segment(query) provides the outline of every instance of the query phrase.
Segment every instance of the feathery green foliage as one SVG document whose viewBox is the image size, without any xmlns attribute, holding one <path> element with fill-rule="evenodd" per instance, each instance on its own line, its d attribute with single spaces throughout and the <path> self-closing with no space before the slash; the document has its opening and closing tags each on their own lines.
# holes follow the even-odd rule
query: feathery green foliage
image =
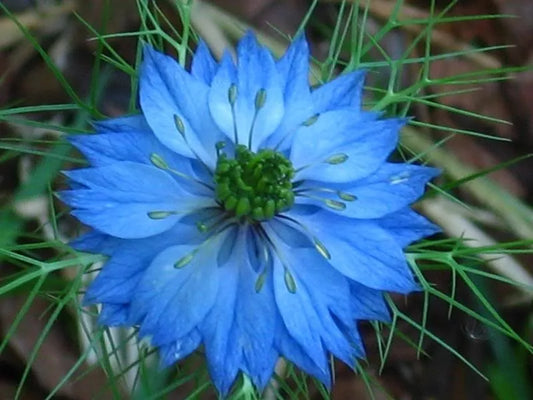
<svg viewBox="0 0 533 400">
<path fill-rule="evenodd" d="M 71 235 L 64 232 L 64 209 L 54 201 L 53 190 L 61 185 L 60 170 L 66 166 L 83 163 L 63 140 L 62 135 L 90 131 L 89 120 L 103 118 L 98 106 L 113 69 L 129 75 L 131 84 L 130 112 L 135 110 L 141 42 L 148 42 L 159 48 L 173 49 L 182 65 L 186 65 L 197 37 L 197 17 L 214 25 L 231 41 L 243 32 L 244 25 L 233 17 L 203 3 L 179 0 L 164 2 L 137 0 L 140 24 L 136 32 L 105 33 L 110 18 L 106 11 L 102 16 L 102 26 L 96 29 L 77 14 L 77 20 L 97 44 L 88 98 L 78 94 L 36 36 L 0 3 L 0 10 L 18 26 L 70 98 L 70 104 L 44 104 L 37 106 L 17 106 L 0 111 L 0 120 L 13 129 L 39 129 L 55 132 L 57 139 L 38 140 L 21 137 L 0 137 L 1 163 L 23 156 L 37 157 L 37 163 L 0 209 L 0 260 L 13 266 L 16 272 L 1 279 L 0 297 L 22 292 L 27 299 L 0 344 L 1 353 L 17 333 L 20 322 L 37 296 L 46 298 L 51 306 L 44 317 L 47 321 L 24 369 L 16 397 L 20 398 L 40 346 L 61 313 L 74 320 L 83 338 L 79 360 L 48 396 L 52 398 L 66 383 L 81 379 L 94 368 L 101 368 L 108 377 L 108 386 L 100 389 L 118 399 L 128 392 L 132 399 L 159 399 L 177 388 L 192 388 L 187 398 L 194 399 L 211 390 L 207 372 L 199 357 L 194 356 L 175 369 L 161 372 L 155 353 L 143 342 L 138 342 L 134 331 L 108 330 L 96 326 L 95 309 L 83 309 L 79 303 L 88 272 L 97 270 L 102 257 L 75 253 L 63 243 Z M 427 162 L 443 169 L 444 177 L 426 196 L 427 203 L 443 197 L 468 213 L 472 206 L 456 198 L 455 188 L 462 186 L 486 208 L 508 224 L 507 228 L 518 240 L 472 248 L 467 238 L 439 238 L 416 243 L 407 249 L 409 262 L 424 289 L 421 318 L 406 314 L 396 300 L 388 299 L 394 318 L 391 324 L 373 323 L 382 370 L 395 341 L 405 341 L 414 347 L 420 356 L 425 356 L 424 342 L 433 341 L 444 347 L 484 379 L 490 379 L 498 398 L 506 398 L 507 372 L 494 363 L 487 368 L 471 363 L 468 358 L 428 328 L 432 304 L 438 301 L 448 304 L 450 315 L 460 313 L 480 323 L 491 334 L 490 340 L 501 366 L 514 365 L 513 373 L 522 380 L 515 396 L 529 396 L 533 390 L 525 375 L 525 363 L 520 360 L 533 351 L 523 332 L 517 332 L 502 317 L 488 283 L 497 281 L 531 297 L 532 287 L 489 269 L 490 258 L 530 253 L 533 242 L 533 211 L 486 177 L 493 169 L 476 172 L 463 165 L 440 146 L 454 135 L 472 135 L 482 139 L 503 140 L 486 133 L 440 125 L 426 121 L 412 121 L 397 153 L 406 160 Z M 398 0 L 388 19 L 374 33 L 368 30 L 372 1 L 338 1 L 337 21 L 333 27 L 321 25 L 315 17 L 318 1 L 313 1 L 298 31 L 315 28 L 330 42 L 325 60 L 313 60 L 313 81 L 327 82 L 339 74 L 361 68 L 368 69 L 371 85 L 368 89 L 367 107 L 387 115 L 411 115 L 413 108 L 419 106 L 448 112 L 493 124 L 506 122 L 490 116 L 446 105 L 440 101 L 441 97 L 466 93 L 483 84 L 506 79 L 521 68 L 488 66 L 480 57 L 506 46 L 476 47 L 448 50 L 436 49 L 433 32 L 442 24 L 462 24 L 477 20 L 509 17 L 504 15 L 450 16 L 456 0 L 439 11 L 432 0 L 426 18 L 401 18 L 404 1 Z M 278 369 L 278 376 L 264 398 L 307 398 L 312 389 L 328 399 L 328 393 L 321 385 L 312 382 L 292 366 L 281 363 Z M 452 58 L 478 60 L 479 70 L 445 77 L 432 77 L 432 63 Z M 22 202 L 39 198 L 47 202 L 46 220 L 36 229 L 28 230 L 18 208 Z M 137 38 L 139 54 L 132 66 L 113 47 L 114 40 Z M 262 398 L 247 378 L 242 377 L 229 398 L 247 400 Z M 414 32 L 399 54 L 392 54 L 386 39 L 399 31 Z M 290 38 L 274 30 L 261 36 L 278 54 Z M 451 287 L 436 287 L 429 278 L 435 270 L 451 275 Z M 364 361 L 355 367 L 371 393 L 376 384 Z M 464 304 L 455 296 L 458 285 L 468 288 L 476 305 Z M 433 143 L 429 138 L 432 131 L 446 132 L 450 137 Z M 400 329 L 405 323 L 418 331 L 418 338 L 409 337 Z M 70 123 L 57 123 L 51 116 L 68 115 Z M 165 15 L 161 6 L 172 7 L 176 15 Z M 36 121 L 27 117 L 31 112 L 46 116 Z M 173 23 L 177 15 L 182 24 L 178 29 Z M 418 77 L 413 82 L 406 81 L 405 75 Z"/>
</svg>

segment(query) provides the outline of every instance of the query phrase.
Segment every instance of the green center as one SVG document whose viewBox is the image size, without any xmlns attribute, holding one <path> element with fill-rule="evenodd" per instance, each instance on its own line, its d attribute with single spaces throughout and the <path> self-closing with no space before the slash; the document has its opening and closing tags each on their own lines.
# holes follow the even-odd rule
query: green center
<svg viewBox="0 0 533 400">
<path fill-rule="evenodd" d="M 294 199 L 291 180 L 294 175 L 294 170 L 290 161 L 278 152 L 268 149 L 261 150 L 257 153 L 253 153 L 245 145 L 237 145 L 235 152 L 235 159 L 228 159 L 224 152 L 219 155 L 214 179 L 216 184 L 215 192 L 218 202 L 223 206 L 225 210 L 232 213 L 238 217 L 245 217 L 255 221 L 268 220 L 281 211 L 289 208 L 293 205 Z"/>
</svg>

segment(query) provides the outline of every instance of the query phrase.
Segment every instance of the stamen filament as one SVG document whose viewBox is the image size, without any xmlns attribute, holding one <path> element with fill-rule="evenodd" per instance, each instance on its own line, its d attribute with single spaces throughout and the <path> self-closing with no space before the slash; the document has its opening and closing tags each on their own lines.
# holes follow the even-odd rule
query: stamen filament
<svg viewBox="0 0 533 400">
<path fill-rule="evenodd" d="M 248 147 L 251 151 L 252 147 L 252 141 L 253 133 L 256 121 L 259 111 L 264 105 L 266 101 L 266 90 L 262 88 L 256 93 L 255 104 L 255 110 L 251 125 L 250 127 L 248 143 Z"/>
<path fill-rule="evenodd" d="M 181 172 L 171 168 L 166 162 L 159 154 L 155 153 L 150 153 L 150 160 L 153 165 L 161 169 L 169 172 L 179 177 L 207 188 L 214 191 L 214 187 L 202 181 Z"/>
<path fill-rule="evenodd" d="M 198 221 L 196 224 L 197 227 L 200 232 L 205 233 L 217 228 L 219 226 L 224 222 L 231 218 L 226 214 L 222 214 L 222 216 L 217 215 L 213 216 L 212 217 L 202 221 Z M 216 217 L 216 220 L 209 225 L 205 224 L 209 221 L 215 219 Z"/>
<path fill-rule="evenodd" d="M 201 249 L 203 247 L 208 244 L 227 229 L 233 225 L 231 224 L 225 224 L 222 228 L 215 232 L 205 240 L 193 250 L 178 260 L 174 264 L 174 268 L 179 269 L 184 267 L 189 264 L 196 255 Z"/>
<path fill-rule="evenodd" d="M 300 194 L 301 197 L 304 197 L 312 199 L 323 203 L 328 207 L 335 210 L 340 211 L 342 211 L 347 208 L 345 203 L 340 201 L 330 199 L 326 199 L 306 194 Z"/>
<path fill-rule="evenodd" d="M 278 249 L 273 240 L 269 237 L 267 233 L 262 226 L 258 225 L 256 229 L 259 236 L 262 236 L 265 242 L 269 244 L 272 249 L 276 254 L 284 269 L 284 279 L 287 290 L 292 294 L 296 293 L 297 286 L 293 276 L 290 271 L 290 269 L 280 250 Z"/>
<path fill-rule="evenodd" d="M 238 90 L 236 84 L 233 83 L 229 88 L 228 93 L 228 100 L 230 104 L 233 122 L 234 134 L 234 141 L 235 145 L 239 145 L 236 118 L 235 104 L 237 99 L 238 94 Z"/>
<path fill-rule="evenodd" d="M 308 192 L 318 192 L 329 193 L 337 195 L 341 199 L 349 202 L 357 200 L 357 196 L 350 193 L 339 190 L 329 188 L 317 187 L 309 187 L 305 188 L 294 190 L 295 195 L 304 195 Z"/>
<path fill-rule="evenodd" d="M 338 165 L 344 163 L 349 157 L 347 154 L 343 153 L 339 153 L 333 155 L 322 161 L 317 161 L 300 167 L 295 169 L 295 173 L 297 173 L 307 168 L 315 166 L 324 163 L 326 163 L 330 165 Z"/>
<path fill-rule="evenodd" d="M 315 114 L 303 122 L 302 123 L 301 125 L 304 126 L 308 127 L 312 125 L 317 121 L 320 116 L 320 114 Z M 290 131 L 285 135 L 284 135 L 274 147 L 274 150 L 278 151 L 283 142 L 294 133 Z"/>
<path fill-rule="evenodd" d="M 316 249 L 328 262 L 331 258 L 331 254 L 323 243 L 315 236 L 313 234 L 305 225 L 291 217 L 284 215 L 280 215 L 279 218 L 284 219 L 294 224 L 302 229 L 307 235 L 313 243 Z"/>
<path fill-rule="evenodd" d="M 208 173 L 212 175 L 212 171 L 197 153 L 188 141 L 186 134 L 185 126 L 183 121 L 178 114 L 174 114 L 174 120 L 176 128 L 184 140 L 184 141 L 189 149 L 193 154 L 198 161 L 205 167 L 208 172 Z"/>
</svg>

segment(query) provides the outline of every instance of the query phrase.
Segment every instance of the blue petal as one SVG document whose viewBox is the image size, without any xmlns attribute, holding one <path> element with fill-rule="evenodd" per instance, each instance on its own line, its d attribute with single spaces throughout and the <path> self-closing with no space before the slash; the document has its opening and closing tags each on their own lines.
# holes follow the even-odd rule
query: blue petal
<svg viewBox="0 0 533 400">
<path fill-rule="evenodd" d="M 247 145 L 251 142 L 250 148 L 254 151 L 278 126 L 284 114 L 282 84 L 272 56 L 268 50 L 258 44 L 252 33 L 248 33 L 239 43 L 237 50 L 238 56 L 238 64 L 236 68 L 227 54 L 224 57 L 218 71 L 213 80 L 209 96 L 209 108 L 214 119 L 220 128 L 230 139 L 234 140 L 236 130 L 238 143 Z M 230 102 L 230 88 L 233 84 L 236 88 L 236 98 L 233 108 Z M 260 107 L 256 107 L 261 91 L 265 94 Z"/>
<path fill-rule="evenodd" d="M 152 159 L 155 155 L 165 162 L 170 170 L 179 172 L 179 174 L 173 173 L 172 177 L 177 180 L 184 189 L 193 194 L 202 196 L 213 192 L 206 192 L 207 187 L 197 182 L 212 182 L 212 177 L 205 174 L 205 168 L 199 169 L 194 166 L 197 161 L 179 155 L 160 143 L 152 132 L 132 131 L 122 131 L 96 134 L 71 136 L 67 139 L 83 153 L 93 167 L 107 166 L 117 161 L 129 161 L 154 166 Z"/>
<path fill-rule="evenodd" d="M 69 246 L 78 251 L 84 252 L 105 254 L 106 255 L 111 255 L 117 246 L 122 240 L 102 233 L 95 230 L 92 230 L 69 242 Z"/>
<path fill-rule="evenodd" d="M 149 46 L 144 47 L 144 61 L 141 68 L 140 87 L 140 99 L 141 107 L 148 123 L 159 140 L 167 147 L 184 156 L 193 158 L 197 157 L 213 169 L 216 161 L 215 143 L 224 138 L 213 122 L 209 115 L 207 100 L 209 86 L 188 73 L 173 59 L 156 51 Z M 178 124 L 176 118 L 180 120 Z"/>
<path fill-rule="evenodd" d="M 327 388 L 331 388 L 331 373 L 328 365 L 327 364 L 318 365 L 312 360 L 307 352 L 292 336 L 288 331 L 284 324 L 280 324 L 276 336 L 276 344 L 281 354 L 297 366 L 308 375 L 313 376 L 322 382 Z M 296 311 L 297 314 L 300 311 Z"/>
<path fill-rule="evenodd" d="M 147 335 L 152 336 L 152 343 L 158 346 L 170 343 L 186 335 L 195 328 L 199 326 L 216 302 L 220 283 L 223 275 L 217 261 L 219 250 L 223 242 L 227 237 L 227 233 L 223 233 L 199 246 L 183 245 L 169 247 L 160 253 L 145 272 L 137 289 L 137 294 L 132 303 L 132 320 L 141 321 L 140 335 Z M 175 264 L 183 262 L 185 256 L 189 262 L 176 269 Z"/>
<path fill-rule="evenodd" d="M 274 298 L 271 268 L 264 271 L 253 265 L 248 257 L 243 256 L 239 270 L 239 281 L 235 320 L 237 341 L 242 345 L 243 361 L 242 370 L 251 378 L 253 383 L 260 389 L 264 388 L 269 382 L 279 355 L 274 346 L 274 338 L 280 319 Z M 266 273 L 261 290 L 256 290 L 256 285 L 261 273 Z"/>
<path fill-rule="evenodd" d="M 346 215 L 358 218 L 375 218 L 380 217 L 403 208 L 412 203 L 422 196 L 427 182 L 441 173 L 438 169 L 410 164 L 400 163 L 385 163 L 371 175 L 352 184 L 348 184 L 340 189 L 357 196 L 357 200 L 347 203 Z"/>
<path fill-rule="evenodd" d="M 213 118 L 218 126 L 224 133 L 228 137 L 233 141 L 235 136 L 235 123 L 232 108 L 229 99 L 229 90 L 232 85 L 237 85 L 237 71 L 231 56 L 230 52 L 225 52 L 223 56 L 215 76 L 212 82 L 208 97 L 209 109 Z"/>
<path fill-rule="evenodd" d="M 292 261 L 295 266 L 298 261 L 300 268 L 294 268 L 296 274 L 300 279 L 310 295 L 314 306 L 317 311 L 323 326 L 322 337 L 325 345 L 330 352 L 350 367 L 355 368 L 356 358 L 364 358 L 364 348 L 353 321 L 354 317 L 350 310 L 353 301 L 350 295 L 348 280 L 324 261 L 314 249 L 306 249 L 293 253 Z M 347 328 L 350 332 L 349 336 L 344 335 Z"/>
<path fill-rule="evenodd" d="M 207 45 L 203 40 L 199 40 L 197 48 L 194 56 L 192 61 L 191 70 L 191 74 L 196 78 L 204 82 L 205 84 L 210 85 L 215 75 L 217 68 L 217 64 L 211 54 Z"/>
<path fill-rule="evenodd" d="M 99 324 L 107 326 L 119 326 L 127 324 L 128 311 L 129 311 L 128 305 L 122 304 L 115 304 L 109 303 L 103 305 L 101 310 L 99 316 L 98 320 Z"/>
<path fill-rule="evenodd" d="M 400 119 L 393 119 L 374 121 L 366 121 L 362 119 L 358 119 L 356 114 L 347 110 L 338 110 L 324 113 L 319 116 L 317 121 L 308 126 L 304 125 L 296 131 L 290 154 L 290 158 L 297 172 L 294 180 L 306 179 L 333 182 L 344 182 L 353 181 L 367 176 L 381 165 L 395 148 L 398 138 L 398 134 L 405 121 Z M 328 163 L 331 157 L 346 157 L 345 161 L 340 163 Z"/>
<path fill-rule="evenodd" d="M 288 224 L 281 218 L 276 218 L 269 221 L 267 225 L 263 227 L 274 234 L 277 237 L 286 245 L 294 249 L 304 247 L 308 247 L 311 245 L 307 236 L 303 234 L 296 228 Z"/>
<path fill-rule="evenodd" d="M 301 302 L 313 308 L 320 324 L 314 328 L 320 336 L 327 350 L 353 368 L 357 357 L 364 357 L 364 351 L 361 340 L 358 335 L 353 333 L 348 338 L 344 332 L 348 326 L 353 331 L 354 319 L 351 307 L 351 295 L 348 280 L 344 275 L 332 268 L 324 258 L 313 248 L 301 248 L 295 249 L 280 242 L 272 230 L 267 229 L 267 231 L 281 253 L 286 265 L 296 282 L 296 290 L 293 296 L 302 298 Z M 304 344 L 296 336 L 295 338 L 305 350 Z M 282 317 L 283 311 L 278 301 Z M 309 315 L 302 306 L 303 313 Z"/>
<path fill-rule="evenodd" d="M 284 92 L 284 99 L 285 109 L 284 114 L 279 126 L 273 135 L 269 137 L 265 147 L 283 150 L 290 146 L 292 136 L 295 129 L 304 122 L 313 116 L 314 112 L 308 78 L 309 74 L 309 50 L 307 42 L 304 35 L 301 35 L 294 40 L 286 52 L 276 65 Z"/>
<path fill-rule="evenodd" d="M 159 350 L 160 355 L 163 366 L 169 366 L 189 355 L 200 345 L 201 339 L 201 334 L 195 329 L 188 334 L 168 344 L 161 346 Z"/>
<path fill-rule="evenodd" d="M 224 397 L 227 394 L 237 376 L 242 360 L 242 354 L 241 343 L 234 327 L 236 314 L 240 312 L 236 307 L 238 279 L 238 269 L 245 255 L 241 249 L 234 248 L 231 262 L 220 268 L 223 279 L 223 284 L 219 285 L 215 303 L 200 326 L 203 337 L 209 372 L 214 384 Z"/>
<path fill-rule="evenodd" d="M 366 71 L 362 70 L 357 70 L 340 76 L 333 80 L 325 84 L 320 86 L 312 92 L 312 98 L 315 109 L 315 113 L 322 113 L 328 111 L 346 107 L 355 108 L 352 112 L 355 112 L 361 108 L 362 97 L 362 93 Z"/>
<path fill-rule="evenodd" d="M 119 259 L 108 262 L 108 267 L 104 271 L 100 272 L 96 279 L 90 285 L 85 295 L 83 304 L 86 305 L 101 303 L 110 303 L 125 304 L 129 302 L 134 295 L 137 286 L 141 277 L 141 273 L 146 266 L 134 264 L 138 269 L 129 268 L 130 264 L 119 264 L 124 260 Z M 103 273 L 109 271 L 113 272 L 117 270 L 127 270 L 127 275 L 111 277 L 112 273 Z"/>
<path fill-rule="evenodd" d="M 383 292 L 379 290 L 372 289 L 353 281 L 350 281 L 350 290 L 352 297 L 351 306 L 354 319 L 363 320 L 379 320 L 387 323 L 390 322 L 391 318 L 389 309 L 384 299 Z"/>
<path fill-rule="evenodd" d="M 405 208 L 401 210 L 387 215 L 377 221 L 380 226 L 384 228 L 392 234 L 402 247 L 406 247 L 411 243 L 425 237 L 441 232 L 441 228 L 431 222 L 424 217 L 409 208 Z"/>
<path fill-rule="evenodd" d="M 205 219 L 202 217 L 205 212 L 201 212 L 196 215 L 193 215 L 189 224 L 181 223 L 176 224 L 171 230 L 158 235 L 143 239 L 123 239 L 107 235 L 96 230 L 92 230 L 69 242 L 69 246 L 78 251 L 93 253 L 98 253 L 110 256 L 124 248 L 130 247 L 143 250 L 146 248 L 158 248 L 157 243 L 164 247 L 159 250 L 155 250 L 154 256 L 166 246 L 185 243 L 197 243 L 202 240 L 203 235 L 197 230 L 196 222 Z M 211 218 L 214 215 L 209 214 Z"/>
<path fill-rule="evenodd" d="M 190 159 L 180 156 L 161 144 L 151 131 L 139 131 L 128 130 L 124 131 L 84 135 L 72 135 L 67 138 L 69 142 L 81 151 L 88 160 L 92 166 L 102 166 L 110 164 L 117 161 L 129 161 L 152 165 L 151 156 L 155 153 L 166 162 L 170 168 L 177 170 L 188 175 L 192 175 Z"/>
<path fill-rule="evenodd" d="M 229 391 L 240 369 L 247 374 L 259 388 L 263 388 L 270 380 L 279 353 L 274 349 L 273 339 L 278 316 L 274 301 L 270 274 L 265 278 L 265 282 L 259 293 L 255 288 L 261 271 L 257 272 L 255 267 L 250 264 L 248 247 L 251 238 L 247 228 L 243 228 L 237 233 L 230 250 L 229 258 L 219 267 L 225 283 L 219 286 L 216 302 L 200 326 L 203 337 L 210 374 L 218 390 L 224 395 Z M 225 239 L 225 245 L 232 241 Z"/>
<path fill-rule="evenodd" d="M 385 163 L 369 176 L 354 182 L 342 183 L 331 183 L 325 184 L 321 182 L 305 181 L 299 188 L 303 193 L 301 197 L 296 197 L 296 204 L 313 204 L 346 217 L 367 219 L 374 218 L 379 218 L 404 208 L 415 201 L 423 195 L 426 183 L 440 173 L 438 169 L 410 164 L 400 163 Z M 328 207 L 324 200 L 326 199 L 341 201 L 345 204 L 346 208 L 338 209 Z M 353 200 L 346 201 L 341 198 L 342 194 L 346 196 L 353 196 Z M 327 188 L 329 193 L 320 189 Z"/>
<path fill-rule="evenodd" d="M 73 214 L 84 223 L 104 233 L 121 238 L 139 238 L 146 237 L 160 233 L 172 227 L 183 214 L 205 207 L 214 205 L 213 200 L 190 195 L 181 188 L 169 174 L 154 167 L 131 162 L 118 162 L 102 167 L 73 170 L 64 173 L 72 180 L 87 188 L 61 192 L 60 196 L 62 200 L 74 208 Z M 171 214 L 164 218 L 149 218 L 151 212 L 171 212 L 177 214 Z"/>
<path fill-rule="evenodd" d="M 329 254 L 328 260 L 332 266 L 347 277 L 371 288 L 402 293 L 408 293 L 419 288 L 414 280 L 401 247 L 394 237 L 374 221 L 353 219 L 341 217 L 326 211 L 320 211 L 313 214 L 298 214 L 298 208 L 294 208 L 285 214 L 298 221 L 314 242 L 317 238 Z"/>
<path fill-rule="evenodd" d="M 139 132 L 152 132 L 143 114 L 139 114 L 137 115 L 132 115 L 98 121 L 93 121 L 92 124 L 95 128 L 95 129 L 101 133 L 120 132 L 134 131 Z"/>
<path fill-rule="evenodd" d="M 307 290 L 300 286 L 301 282 L 294 276 L 296 287 L 296 292 L 292 293 L 287 286 L 285 268 L 276 256 L 273 269 L 275 299 L 283 322 L 288 332 L 307 354 L 311 360 L 325 372 L 328 368 L 328 364 L 326 354 L 326 350 L 323 346 L 321 333 L 323 329 L 321 325 L 320 317 L 313 306 Z"/>
<path fill-rule="evenodd" d="M 120 239 L 103 235 L 111 244 L 112 250 L 110 259 L 106 262 L 96 278 L 90 285 L 84 297 L 84 304 L 105 303 L 129 303 L 135 295 L 135 290 L 142 275 L 158 253 L 170 246 L 182 243 L 194 244 L 201 240 L 201 235 L 195 226 L 177 223 L 171 230 L 152 237 L 140 239 Z M 96 249 L 100 248 L 100 244 L 96 244 Z"/>
</svg>

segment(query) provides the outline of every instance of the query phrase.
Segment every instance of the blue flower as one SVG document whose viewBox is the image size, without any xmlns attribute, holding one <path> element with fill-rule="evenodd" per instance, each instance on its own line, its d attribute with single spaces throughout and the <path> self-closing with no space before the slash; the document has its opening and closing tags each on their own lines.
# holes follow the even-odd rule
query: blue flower
<svg viewBox="0 0 533 400">
<path fill-rule="evenodd" d="M 201 41 L 188 72 L 170 58 L 145 45 L 140 75 L 140 107 L 143 113 L 95 123 L 97 134 L 72 136 L 69 140 L 87 157 L 91 167 L 66 172 L 72 187 L 60 195 L 72 208 L 72 214 L 93 229 L 73 243 L 78 250 L 109 255 L 107 263 L 86 292 L 85 304 L 102 303 L 100 323 L 110 326 L 134 326 L 158 348 L 164 365 L 172 365 L 203 345 L 211 377 L 220 393 L 227 394 L 240 371 L 248 376 L 259 389 L 266 387 L 281 356 L 329 386 L 331 382 L 329 361 L 331 354 L 352 367 L 365 353 L 356 325 L 359 320 L 389 321 L 389 312 L 383 296 L 385 292 L 407 293 L 419 289 L 402 250 L 410 243 L 439 230 L 409 206 L 422 195 L 427 181 L 439 173 L 434 168 L 386 161 L 396 144 L 405 119 L 385 119 L 361 108 L 364 71 L 351 72 L 317 88 L 310 88 L 308 80 L 308 45 L 303 37 L 296 39 L 279 61 L 249 33 L 238 43 L 236 64 L 228 53 L 218 64 Z"/>
</svg>

